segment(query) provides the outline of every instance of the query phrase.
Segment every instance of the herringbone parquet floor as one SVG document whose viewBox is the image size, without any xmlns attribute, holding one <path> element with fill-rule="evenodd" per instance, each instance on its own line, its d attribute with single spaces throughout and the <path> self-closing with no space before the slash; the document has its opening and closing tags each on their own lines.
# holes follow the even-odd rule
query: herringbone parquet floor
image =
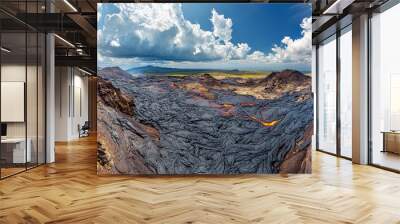
<svg viewBox="0 0 400 224">
<path fill-rule="evenodd" d="M 313 153 L 313 174 L 283 176 L 275 175 L 218 177 L 214 176 L 198 177 L 130 177 L 124 176 L 102 177 L 96 176 L 96 143 L 94 137 L 68 144 L 57 144 L 57 163 L 43 166 L 19 175 L 0 181 L 0 223 L 159 223 L 210 223 L 214 224 L 225 223 L 366 223 L 376 224 L 400 223 L 400 175 L 371 167 L 354 165 L 348 161 L 317 152 Z"/>
</svg>

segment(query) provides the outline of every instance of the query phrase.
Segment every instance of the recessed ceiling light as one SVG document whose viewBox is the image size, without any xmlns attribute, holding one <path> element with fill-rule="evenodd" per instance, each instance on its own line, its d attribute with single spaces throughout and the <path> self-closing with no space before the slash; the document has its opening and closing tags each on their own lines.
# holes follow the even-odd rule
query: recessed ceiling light
<svg viewBox="0 0 400 224">
<path fill-rule="evenodd" d="M 84 70 L 78 67 L 78 71 L 79 70 L 84 73 L 90 76 L 93 75 L 87 71 Z"/>
<path fill-rule="evenodd" d="M 1 47 L 1 49 L 0 47 L 1 51 L 3 51 L 7 53 L 10 53 L 12 51 L 4 47 Z"/>
<path fill-rule="evenodd" d="M 73 44 L 62 37 L 56 34 L 53 35 L 63 42 L 73 48 L 75 48 L 75 44 L 74 46 Z"/>
<path fill-rule="evenodd" d="M 68 0 L 64 0 L 64 3 L 68 5 L 73 11 L 78 12 L 78 11 Z"/>
<path fill-rule="evenodd" d="M 342 14 L 344 9 L 346 8 L 354 2 L 356 0 L 337 0 L 332 4 L 322 13 L 323 15 L 336 14 Z"/>
</svg>

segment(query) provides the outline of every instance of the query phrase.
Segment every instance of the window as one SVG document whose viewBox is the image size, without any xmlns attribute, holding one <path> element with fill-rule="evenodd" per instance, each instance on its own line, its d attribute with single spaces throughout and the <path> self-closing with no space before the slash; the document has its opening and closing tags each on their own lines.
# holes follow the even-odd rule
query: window
<svg viewBox="0 0 400 224">
<path fill-rule="evenodd" d="M 340 107 L 340 154 L 345 157 L 352 158 L 352 33 L 351 26 L 348 27 L 341 31 L 340 42 Z"/>
<path fill-rule="evenodd" d="M 332 153 L 336 153 L 336 135 L 336 98 L 336 50 L 336 36 L 333 36 L 324 43 L 319 45 L 318 52 L 318 95 L 317 93 L 318 101 L 318 149 L 324 151 Z"/>
<path fill-rule="evenodd" d="M 372 163 L 381 166 L 396 170 L 400 170 L 400 103 L 400 64 L 398 59 L 398 55 L 400 51 L 400 46 L 398 42 L 400 38 L 400 33 L 398 28 L 398 21 L 400 21 L 400 6 L 399 4 L 379 14 L 375 14 L 371 19 L 371 73 L 370 122 L 371 120 L 370 130 L 372 145 L 370 154 Z"/>
</svg>

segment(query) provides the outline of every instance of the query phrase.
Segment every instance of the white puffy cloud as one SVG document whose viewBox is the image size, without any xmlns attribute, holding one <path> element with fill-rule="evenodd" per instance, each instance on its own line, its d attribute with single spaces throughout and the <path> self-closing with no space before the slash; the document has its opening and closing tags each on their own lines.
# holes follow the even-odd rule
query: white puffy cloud
<svg viewBox="0 0 400 224">
<path fill-rule="evenodd" d="M 119 39 L 117 38 L 118 39 L 111 40 L 110 45 L 112 47 L 120 47 Z"/>
<path fill-rule="evenodd" d="M 229 43 L 232 38 L 232 20 L 229 18 L 225 18 L 224 15 L 220 15 L 214 8 L 212 11 L 212 16 L 210 20 L 212 22 L 213 26 L 213 33 L 215 37 L 219 37 L 218 38 L 226 43 Z"/>
<path fill-rule="evenodd" d="M 255 51 L 247 57 L 250 59 L 272 63 L 289 63 L 293 62 L 297 63 L 301 62 L 306 63 L 310 63 L 311 59 L 311 51 L 312 36 L 311 32 L 312 26 L 312 21 L 311 16 L 303 19 L 300 25 L 302 29 L 302 34 L 301 38 L 293 40 L 291 37 L 285 36 L 281 41 L 282 45 L 277 45 L 275 44 L 270 53 L 266 55 L 262 52 L 258 51 Z"/>
<path fill-rule="evenodd" d="M 249 57 L 246 57 L 251 60 L 260 61 L 266 60 L 266 57 L 264 53 L 260 51 L 255 51 L 251 54 L 247 56 Z"/>
<path fill-rule="evenodd" d="M 272 61 L 280 62 L 293 61 L 297 62 L 300 61 L 310 62 L 311 56 L 311 50 L 312 36 L 311 38 L 312 21 L 311 17 L 304 18 L 300 25 L 302 29 L 302 37 L 298 39 L 293 40 L 292 38 L 286 36 L 282 39 L 283 47 L 276 46 L 272 49 L 273 53 L 269 55 Z"/>
<path fill-rule="evenodd" d="M 238 59 L 245 58 L 250 51 L 250 47 L 245 43 L 234 44 L 231 42 L 232 36 L 232 20 L 221 15 L 214 9 L 210 20 L 213 25 L 213 31 L 203 30 L 199 24 L 194 24 L 185 19 L 180 4 L 150 4 L 146 3 L 128 4 L 119 3 L 106 6 L 110 7 L 114 7 L 113 12 L 102 15 L 104 24 L 99 28 L 98 41 L 98 47 L 100 54 L 107 56 L 120 58 L 139 57 L 145 60 L 204 61 Z M 101 9 L 105 9 L 106 5 L 104 4 Z"/>
<path fill-rule="evenodd" d="M 181 4 L 122 3 L 108 4 L 99 4 L 98 17 L 99 26 L 97 35 L 98 41 L 98 54 L 100 63 L 110 64 L 122 62 L 175 63 L 180 63 L 184 65 L 188 63 L 197 64 L 216 62 L 234 66 L 239 65 L 251 64 L 262 67 L 267 64 L 271 65 L 279 63 L 285 66 L 289 64 L 309 64 L 311 57 L 311 17 L 304 18 L 300 25 L 302 29 L 301 38 L 295 39 L 288 36 L 282 38 L 281 43 L 274 45 L 270 52 L 252 51 L 250 46 L 246 43 L 232 43 L 232 37 L 233 21 L 213 9 L 210 14 L 210 21 L 212 25 L 212 30 L 205 30 L 198 24 L 193 23 L 186 19 L 183 14 Z"/>
<path fill-rule="evenodd" d="M 102 8 L 102 3 L 98 3 L 97 6 L 97 19 L 98 23 L 101 18 L 102 14 L 102 12 L 101 14 Z"/>
<path fill-rule="evenodd" d="M 132 65 L 138 66 L 138 67 L 147 65 L 147 63 L 138 58 L 119 58 L 104 56 L 100 54 L 98 54 L 97 61 L 98 61 L 98 65 L 100 68 L 109 67 L 115 67 L 117 66 L 123 69 L 128 69 L 132 67 Z"/>
</svg>

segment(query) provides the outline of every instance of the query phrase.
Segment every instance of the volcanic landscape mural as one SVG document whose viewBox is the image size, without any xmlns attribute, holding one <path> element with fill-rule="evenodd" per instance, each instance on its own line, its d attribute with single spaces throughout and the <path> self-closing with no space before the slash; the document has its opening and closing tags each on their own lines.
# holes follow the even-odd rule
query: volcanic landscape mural
<svg viewBox="0 0 400 224">
<path fill-rule="evenodd" d="M 311 89 L 310 63 L 311 59 L 311 10 L 309 4 L 196 4 L 106 3 L 98 5 L 98 90 L 97 104 L 98 116 L 98 156 L 97 165 L 99 174 L 236 174 L 311 173 L 311 141 L 313 133 L 313 97 Z"/>
</svg>

